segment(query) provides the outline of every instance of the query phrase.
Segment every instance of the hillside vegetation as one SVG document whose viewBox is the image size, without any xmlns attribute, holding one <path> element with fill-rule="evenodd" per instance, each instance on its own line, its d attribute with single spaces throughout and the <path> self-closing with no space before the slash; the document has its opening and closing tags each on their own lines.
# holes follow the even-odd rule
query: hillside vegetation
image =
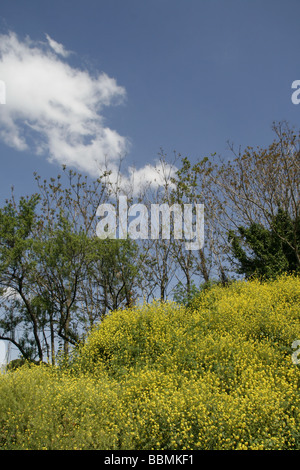
<svg viewBox="0 0 300 470">
<path fill-rule="evenodd" d="M 152 303 L 137 307 L 117 310 L 106 316 L 102 322 L 90 332 L 86 340 L 68 360 L 55 367 L 43 365 L 27 365 L 0 375 L 0 448 L 5 449 L 192 449 L 300 449 L 300 367 L 292 361 L 292 343 L 300 337 L 300 278 L 292 276 L 283 276 L 278 279 L 261 283 L 255 280 L 234 282 L 225 287 L 215 286 L 201 293 L 187 307 L 176 303 Z"/>
</svg>

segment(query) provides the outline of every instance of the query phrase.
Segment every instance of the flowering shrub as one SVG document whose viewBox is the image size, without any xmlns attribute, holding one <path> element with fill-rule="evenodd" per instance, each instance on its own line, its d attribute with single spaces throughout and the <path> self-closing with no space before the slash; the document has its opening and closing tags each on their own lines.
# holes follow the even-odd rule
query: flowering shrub
<svg viewBox="0 0 300 470">
<path fill-rule="evenodd" d="M 188 308 L 174 303 L 156 303 L 114 312 L 93 330 L 67 366 L 56 368 L 42 366 L 23 367 L 0 376 L 0 449 L 168 449 L 300 449 L 300 392 L 299 368 L 291 359 L 293 341 L 300 338 L 300 279 L 292 276 L 284 276 L 275 281 L 262 283 L 257 281 L 233 283 L 227 287 L 215 286 L 199 295 Z"/>
</svg>

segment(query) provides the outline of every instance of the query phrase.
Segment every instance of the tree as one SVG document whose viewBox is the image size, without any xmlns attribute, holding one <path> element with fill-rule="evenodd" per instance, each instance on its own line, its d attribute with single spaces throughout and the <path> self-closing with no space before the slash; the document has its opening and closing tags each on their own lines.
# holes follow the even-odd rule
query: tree
<svg viewBox="0 0 300 470">
<path fill-rule="evenodd" d="M 186 290 L 185 296 L 188 298 L 193 294 L 195 281 L 198 286 L 209 283 L 212 278 L 219 278 L 225 283 L 227 279 L 226 270 L 226 254 L 227 248 L 222 242 L 222 230 L 221 218 L 223 214 L 220 199 L 220 192 L 215 183 L 215 177 L 218 171 L 217 163 L 214 161 L 215 155 L 209 157 L 205 157 L 193 164 L 190 161 L 187 157 L 182 158 L 181 162 L 181 166 L 176 173 L 176 177 L 172 179 L 174 186 L 172 194 L 172 201 L 182 204 L 204 204 L 204 243 L 202 248 L 194 251 L 186 251 L 183 242 L 174 241 L 173 248 L 174 258 L 176 263 L 181 269 L 183 275 L 183 279 L 179 279 L 178 288 L 181 290 L 184 285 Z"/>
<path fill-rule="evenodd" d="M 273 278 L 285 272 L 290 273 L 300 272 L 300 266 L 298 258 L 296 254 L 300 247 L 300 219 L 293 221 L 288 213 L 279 209 L 271 224 L 270 230 L 261 224 L 253 223 L 247 228 L 239 226 L 238 235 L 232 230 L 229 235 L 232 245 L 232 251 L 233 255 L 238 261 L 239 265 L 238 272 L 241 274 L 245 274 L 246 278 L 257 276 L 261 278 Z"/>
<path fill-rule="evenodd" d="M 100 240 L 96 235 L 96 214 L 99 202 L 106 199 L 106 194 L 98 180 L 89 186 L 86 179 L 82 180 L 75 172 L 69 172 L 68 187 L 63 187 L 60 175 L 48 183 L 45 179 L 42 185 L 37 177 L 40 193 L 27 198 L 22 197 L 17 205 L 13 196 L 0 211 L 0 286 L 2 290 L 2 308 L 0 312 L 0 339 L 11 341 L 17 347 L 24 358 L 33 360 L 37 357 L 42 362 L 45 353 L 49 361 L 55 361 L 58 344 L 62 344 L 64 353 L 68 353 L 70 345 L 77 345 L 89 328 L 111 310 L 134 304 L 140 273 L 138 266 L 135 262 L 138 258 L 137 245 L 131 240 Z"/>
<path fill-rule="evenodd" d="M 64 341 L 64 352 L 68 354 L 68 344 L 76 345 L 80 338 L 80 333 L 78 327 L 78 320 L 76 316 L 77 310 L 77 303 L 80 291 L 80 286 L 85 279 L 92 261 L 91 256 L 93 243 L 82 230 L 77 233 L 69 222 L 62 215 L 57 224 L 48 231 L 48 227 L 44 227 L 44 231 L 43 236 L 35 240 L 34 245 L 34 251 L 33 255 L 36 261 L 35 282 L 35 290 L 40 299 L 43 299 L 45 310 L 48 314 L 48 319 L 51 326 L 50 333 L 53 334 L 53 326 L 55 325 L 56 334 Z"/>
<path fill-rule="evenodd" d="M 222 221 L 224 229 L 227 234 L 237 230 L 241 227 L 248 228 L 252 227 L 252 236 L 254 231 L 259 232 L 259 227 L 263 227 L 279 239 L 283 245 L 287 245 L 293 253 L 293 258 L 300 264 L 299 244 L 297 242 L 297 235 L 300 213 L 300 134 L 290 129 L 287 123 L 272 124 L 275 137 L 273 143 L 265 149 L 248 147 L 244 152 L 236 154 L 231 146 L 234 157 L 233 161 L 222 162 L 214 179 L 216 187 L 220 189 L 220 202 L 223 213 Z M 278 210 L 288 218 L 289 222 L 285 221 L 284 226 L 287 230 L 282 230 L 282 225 L 277 217 Z"/>
<path fill-rule="evenodd" d="M 38 222 L 35 215 L 36 208 L 40 197 L 36 194 L 28 198 L 22 197 L 17 205 L 14 198 L 7 202 L 4 208 L 0 210 L 0 286 L 4 295 L 4 310 L 0 325 L 2 329 L 1 339 L 10 341 L 17 346 L 24 357 L 31 358 L 34 349 L 41 361 L 43 358 L 43 350 L 39 332 L 39 318 L 35 307 L 32 301 L 33 293 L 34 275 L 36 264 L 32 256 L 32 252 L 34 240 L 33 235 L 38 228 Z M 19 338 L 15 334 L 17 327 L 22 330 Z M 9 298 L 7 292 L 15 294 Z"/>
</svg>

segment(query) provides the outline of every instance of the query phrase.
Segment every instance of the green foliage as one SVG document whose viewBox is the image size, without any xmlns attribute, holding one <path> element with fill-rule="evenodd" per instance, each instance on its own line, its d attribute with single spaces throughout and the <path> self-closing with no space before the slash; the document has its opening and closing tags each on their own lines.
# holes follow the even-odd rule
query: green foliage
<svg viewBox="0 0 300 470">
<path fill-rule="evenodd" d="M 6 370 L 9 371 L 15 370 L 25 365 L 29 366 L 29 367 L 33 365 L 39 365 L 43 364 L 47 365 L 47 363 L 33 360 L 28 360 L 21 358 L 17 358 L 19 359 L 14 359 L 9 362 L 6 367 Z"/>
<path fill-rule="evenodd" d="M 112 312 L 95 328 L 67 364 L 60 367 L 25 366 L 0 375 L 0 448 L 5 449 L 152 449 L 156 450 L 239 449 L 255 450 L 300 449 L 300 410 L 299 367 L 291 362 L 292 342 L 300 337 L 300 318 L 299 314 L 300 288 L 299 277 L 284 276 L 274 281 L 261 283 L 257 280 L 233 282 L 226 288 L 217 285 L 205 290 L 191 302 L 188 308 L 172 302 L 159 302 Z"/>
<path fill-rule="evenodd" d="M 280 209 L 272 221 L 270 230 L 261 224 L 253 223 L 247 228 L 243 227 L 239 227 L 239 233 L 237 236 L 232 230 L 229 234 L 229 239 L 232 245 L 232 253 L 239 263 L 239 267 L 238 272 L 245 275 L 247 279 L 255 275 L 261 278 L 273 278 L 285 272 L 290 273 L 300 272 L 299 254 L 300 252 L 300 219 L 293 221 L 289 215 L 284 211 Z"/>
<path fill-rule="evenodd" d="M 188 305 L 189 302 L 199 293 L 199 289 L 195 284 L 194 280 L 192 280 L 189 293 L 186 289 L 186 288 L 181 281 L 175 286 L 174 293 L 173 297 L 174 301 L 184 305 Z"/>
<path fill-rule="evenodd" d="M 26 263 L 26 268 L 30 269 L 31 261 L 26 256 L 31 247 L 32 241 L 32 234 L 36 225 L 35 212 L 39 199 L 39 198 L 36 194 L 29 198 L 22 197 L 19 202 L 18 206 L 9 201 L 0 211 L 0 273 L 4 273 L 7 268 L 11 267 L 15 269 L 20 269 L 20 265 L 22 262 Z"/>
<path fill-rule="evenodd" d="M 43 188 L 44 196 L 34 195 L 29 198 L 21 198 L 17 205 L 13 196 L 0 211 L 0 287 L 1 291 L 0 338 L 14 343 L 23 358 L 30 360 L 38 358 L 41 362 L 46 357 L 54 363 L 61 341 L 66 354 L 70 345 L 75 346 L 90 327 L 109 311 L 127 305 L 133 305 L 135 298 L 133 291 L 140 279 L 140 272 L 136 265 L 137 249 L 135 242 L 131 240 L 100 240 L 90 229 L 90 217 L 78 194 L 75 203 L 70 196 L 70 190 L 63 193 L 59 183 L 56 187 L 52 181 L 51 191 Z M 87 187 L 78 183 L 89 203 L 95 194 L 89 194 Z M 84 213 L 85 217 L 84 222 L 74 218 L 72 208 L 75 213 Z M 47 207 L 50 199 L 54 199 L 54 207 Z"/>
<path fill-rule="evenodd" d="M 219 280 L 213 279 L 203 283 L 198 287 L 196 285 L 194 280 L 191 281 L 189 293 L 181 281 L 175 286 L 173 298 L 174 301 L 187 307 L 193 304 L 194 299 L 207 290 L 212 288 L 217 285 L 222 286 L 228 285 L 230 281 L 226 279 L 226 282 Z"/>
</svg>

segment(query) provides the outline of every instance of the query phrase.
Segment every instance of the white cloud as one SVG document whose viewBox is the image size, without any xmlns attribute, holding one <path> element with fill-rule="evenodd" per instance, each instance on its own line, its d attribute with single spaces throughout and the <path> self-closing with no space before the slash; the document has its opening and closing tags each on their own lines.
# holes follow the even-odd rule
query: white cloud
<svg viewBox="0 0 300 470">
<path fill-rule="evenodd" d="M 135 192 L 140 192 L 145 185 L 151 186 L 153 190 L 154 189 L 164 186 L 167 181 L 170 186 L 170 177 L 175 177 L 176 167 L 165 162 L 158 161 L 155 165 L 148 164 L 141 168 L 136 169 L 132 167 L 129 168 L 130 178 L 131 185 L 135 188 Z"/>
<path fill-rule="evenodd" d="M 121 188 L 129 188 L 132 193 L 137 193 L 146 182 L 157 188 L 162 183 L 159 166 L 148 165 L 137 170 L 129 167 L 126 175 L 118 172 L 120 158 L 125 156 L 129 148 L 129 139 L 105 125 L 104 113 L 105 107 L 121 104 L 126 96 L 125 88 L 118 85 L 115 79 L 104 73 L 93 76 L 87 71 L 72 67 L 66 60 L 72 52 L 46 34 L 47 42 L 34 41 L 27 37 L 21 41 L 14 32 L 0 35 L 0 78 L 6 84 L 6 104 L 0 107 L 0 139 L 8 145 L 20 151 L 30 151 L 46 157 L 49 161 L 68 165 L 97 177 L 105 169 L 111 170 L 111 182 L 116 183 L 121 181 Z"/>
<path fill-rule="evenodd" d="M 47 33 L 46 36 L 46 37 L 51 48 L 58 54 L 64 56 L 62 57 L 67 57 L 70 55 L 70 51 L 65 50 L 64 46 L 61 44 L 52 39 Z"/>
<path fill-rule="evenodd" d="M 108 77 L 104 72 L 93 78 L 89 72 L 72 67 L 61 58 L 69 55 L 63 46 L 46 35 L 48 43 L 34 42 L 28 38 L 21 42 L 15 33 L 0 35 L 0 78 L 6 83 L 6 104 L 0 108 L 0 138 L 8 145 L 22 151 L 27 149 L 46 156 L 49 160 L 64 164 L 69 164 L 94 175 L 98 173 L 106 158 L 111 166 L 128 150 L 128 139 L 119 134 L 105 125 L 102 113 L 105 107 L 120 103 L 126 95 L 125 89 L 117 84 L 115 79 Z"/>
</svg>

